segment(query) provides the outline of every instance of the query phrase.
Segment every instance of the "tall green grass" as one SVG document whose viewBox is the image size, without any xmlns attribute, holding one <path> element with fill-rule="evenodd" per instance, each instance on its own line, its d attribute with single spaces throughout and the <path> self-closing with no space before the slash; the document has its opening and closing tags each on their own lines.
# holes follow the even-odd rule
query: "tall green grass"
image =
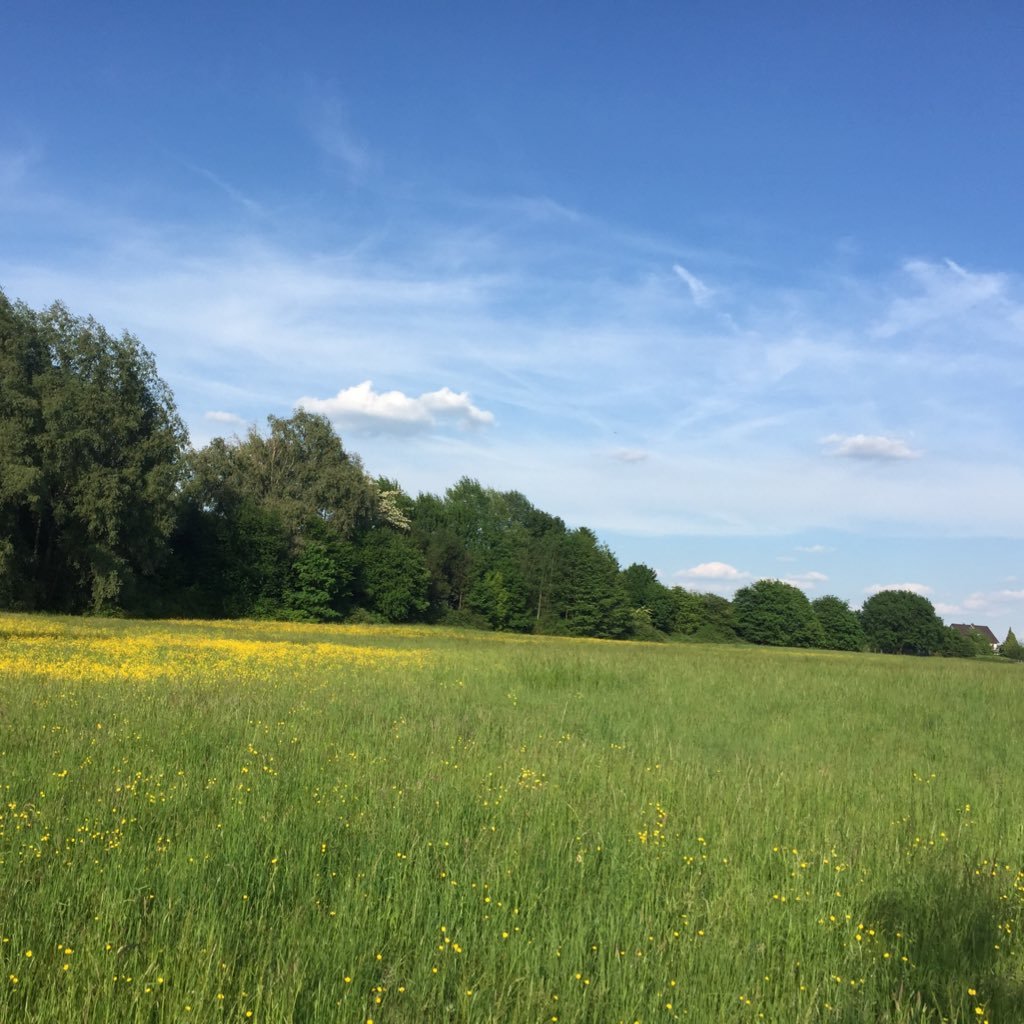
<svg viewBox="0 0 1024 1024">
<path fill-rule="evenodd" d="M 1024 972 L 1017 932 L 1024 923 L 1024 671 L 999 664 L 737 648 L 624 644 L 413 630 L 145 624 L 8 617 L 0 621 L 0 1021 L 529 1022 L 1019 1022 L 1024 1020 Z M 204 643 L 227 637 L 246 645 L 245 669 L 204 672 Z M 76 656 L 123 667 L 98 678 L 70 670 Z M 317 643 L 339 651 L 334 661 L 302 659 Z M 134 649 L 147 650 L 146 673 L 130 670 Z"/>
</svg>

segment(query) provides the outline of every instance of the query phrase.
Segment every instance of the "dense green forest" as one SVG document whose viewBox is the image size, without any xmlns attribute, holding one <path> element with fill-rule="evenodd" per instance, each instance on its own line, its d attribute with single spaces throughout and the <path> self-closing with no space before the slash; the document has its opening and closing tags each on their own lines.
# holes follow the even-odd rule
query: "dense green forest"
<svg viewBox="0 0 1024 1024">
<path fill-rule="evenodd" d="M 944 626 L 925 597 L 893 590 L 872 597 L 858 613 L 834 595 L 809 601 L 802 591 L 779 580 L 762 580 L 739 590 L 733 599 L 663 585 L 652 568 L 635 563 L 622 570 L 612 552 L 586 527 L 571 528 L 515 491 L 500 492 L 465 477 L 441 495 L 404 493 L 399 482 L 371 477 L 324 417 L 300 410 L 289 418 L 268 417 L 268 429 L 194 449 L 151 354 L 129 333 L 116 339 L 91 318 L 76 317 L 58 303 L 41 312 L 11 301 L 0 290 L 0 608 L 171 617 L 252 617 L 318 621 L 442 622 L 490 629 L 621 639 L 676 639 L 965 656 L 987 652 L 987 647 Z"/>
</svg>

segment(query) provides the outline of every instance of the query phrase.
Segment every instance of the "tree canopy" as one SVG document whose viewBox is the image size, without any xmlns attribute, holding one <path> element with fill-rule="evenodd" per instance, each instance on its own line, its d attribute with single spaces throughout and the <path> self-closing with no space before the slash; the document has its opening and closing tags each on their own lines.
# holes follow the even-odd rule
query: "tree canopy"
<svg viewBox="0 0 1024 1024">
<path fill-rule="evenodd" d="M 116 339 L 91 318 L 75 317 L 59 303 L 38 314 L 22 304 L 11 304 L 0 291 L 0 583 L 5 601 L 14 607 L 74 611 L 116 608 L 139 582 L 157 572 L 175 521 L 177 492 L 188 437 L 169 390 L 158 375 L 152 355 L 129 333 Z"/>
<path fill-rule="evenodd" d="M 823 633 L 808 599 L 802 590 L 783 581 L 763 579 L 737 591 L 732 603 L 737 632 L 744 639 L 752 643 L 776 646 L 811 647 L 823 645 Z"/>
<path fill-rule="evenodd" d="M 943 650 L 945 628 L 930 601 L 921 595 L 905 590 L 884 590 L 874 595 L 865 602 L 861 614 L 861 624 L 869 644 L 875 650 L 885 653 L 924 655 L 939 653 Z"/>
<path fill-rule="evenodd" d="M 862 650 L 865 640 L 858 615 L 849 608 L 848 603 L 833 595 L 825 595 L 811 602 L 812 610 L 822 630 L 822 646 L 828 649 L 853 651 Z"/>
</svg>

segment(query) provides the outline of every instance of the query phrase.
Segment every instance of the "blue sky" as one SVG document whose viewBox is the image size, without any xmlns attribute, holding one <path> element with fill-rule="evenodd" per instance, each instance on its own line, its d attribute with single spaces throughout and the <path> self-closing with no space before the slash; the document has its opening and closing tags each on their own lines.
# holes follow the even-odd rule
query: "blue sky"
<svg viewBox="0 0 1024 1024">
<path fill-rule="evenodd" d="M 410 491 L 441 491 L 465 474 L 502 489 L 516 488 L 545 510 L 596 529 L 621 559 L 650 563 L 667 583 L 726 593 L 760 576 L 791 579 L 812 597 L 833 592 L 858 606 L 873 589 L 900 584 L 926 593 L 946 619 L 1024 629 L 1024 203 L 1024 8 L 1017 4 L 692 3 L 346 4 L 76 4 L 41 0 L 6 19 L 0 102 L 0 288 L 38 308 L 56 300 L 138 337 L 153 351 L 197 445 L 302 405 L 327 413 L 370 472 L 395 477 Z"/>
</svg>

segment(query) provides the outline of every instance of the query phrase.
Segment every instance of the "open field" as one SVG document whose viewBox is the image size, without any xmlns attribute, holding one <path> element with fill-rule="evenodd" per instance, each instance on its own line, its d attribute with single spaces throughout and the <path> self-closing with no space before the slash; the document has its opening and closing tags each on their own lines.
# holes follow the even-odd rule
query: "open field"
<svg viewBox="0 0 1024 1024">
<path fill-rule="evenodd" d="M 313 627 L 243 623 L 149 623 L 0 615 L 0 1021 L 5 1022 L 546 1022 L 1024 1022 L 1024 743 L 1024 669 L 1000 664 L 720 647 L 623 644 L 449 632 L 427 628 Z"/>
</svg>

